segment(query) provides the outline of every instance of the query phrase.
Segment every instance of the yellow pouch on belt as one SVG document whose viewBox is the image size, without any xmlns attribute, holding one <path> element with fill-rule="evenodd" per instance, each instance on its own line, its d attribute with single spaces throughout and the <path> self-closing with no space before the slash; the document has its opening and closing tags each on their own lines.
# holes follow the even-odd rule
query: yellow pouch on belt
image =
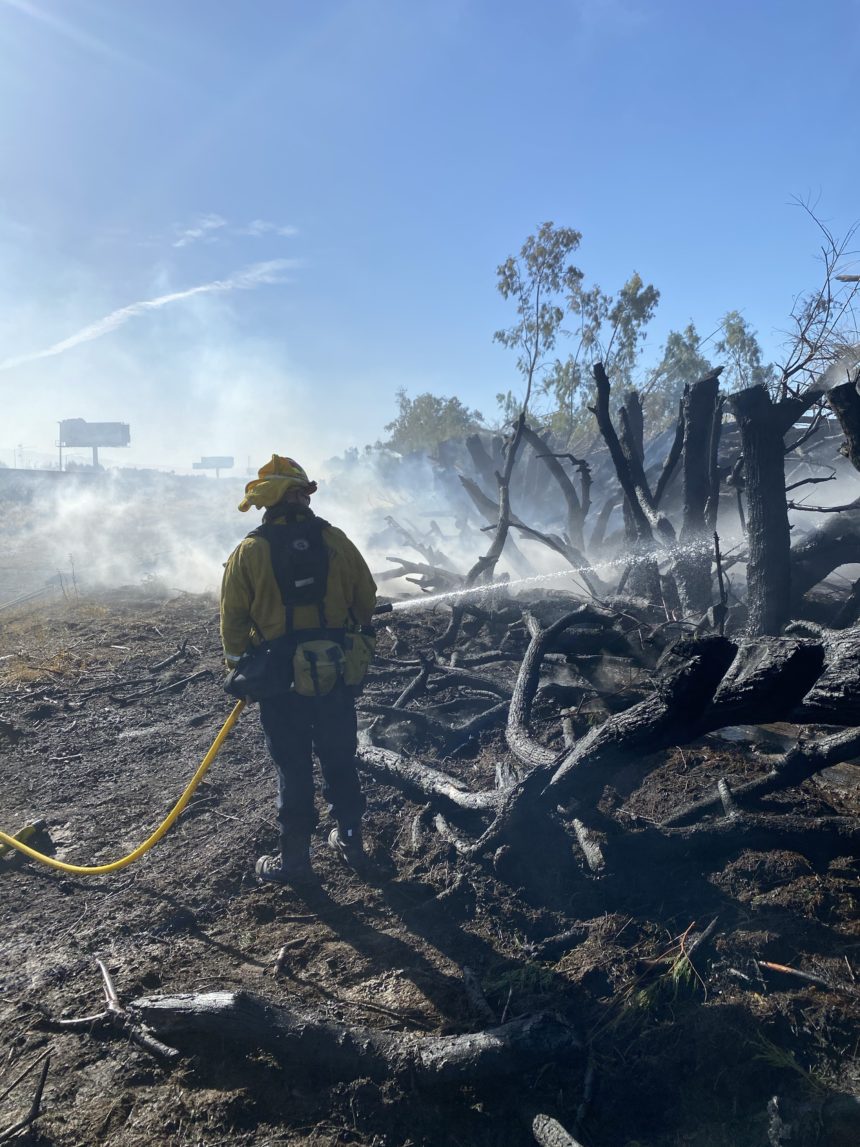
<svg viewBox="0 0 860 1147">
<path fill-rule="evenodd" d="M 293 659 L 294 681 L 294 688 L 297 693 L 306 696 L 322 696 L 329 693 L 344 674 L 344 652 L 340 644 L 327 640 L 313 640 L 304 642 L 297 646 Z"/>
<path fill-rule="evenodd" d="M 344 683 L 349 686 L 357 686 L 363 681 L 373 657 L 376 640 L 374 632 L 369 625 L 360 630 L 346 631 L 344 642 Z"/>
</svg>

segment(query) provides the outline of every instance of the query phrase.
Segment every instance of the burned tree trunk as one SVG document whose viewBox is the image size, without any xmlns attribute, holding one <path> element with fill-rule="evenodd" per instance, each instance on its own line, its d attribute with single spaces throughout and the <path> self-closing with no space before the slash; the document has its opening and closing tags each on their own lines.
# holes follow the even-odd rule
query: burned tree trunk
<svg viewBox="0 0 860 1147">
<path fill-rule="evenodd" d="M 659 602 L 661 598 L 661 589 L 659 573 L 655 556 L 655 542 L 652 527 L 652 522 L 640 496 L 631 466 L 631 462 L 623 448 L 613 425 L 609 409 L 610 383 L 602 363 L 595 363 L 593 369 L 596 386 L 596 405 L 590 408 L 596 417 L 599 429 L 608 449 L 629 510 L 631 525 L 635 535 L 635 552 L 633 556 L 633 574 L 630 587 L 650 601 Z"/>
<path fill-rule="evenodd" d="M 535 431 L 526 425 L 523 429 L 523 436 L 556 480 L 564 498 L 567 508 L 567 535 L 572 545 L 579 550 L 584 549 L 583 530 L 585 517 L 580 499 L 572 482 L 558 459 Z"/>
<path fill-rule="evenodd" d="M 784 426 L 779 409 L 772 402 L 765 387 L 755 386 L 732 395 L 729 400 L 741 432 L 748 514 L 749 561 L 747 567 L 749 630 L 751 636 L 777 635 L 790 615 L 790 593 L 791 589 L 789 520 L 785 492 L 784 461 Z"/>
<path fill-rule="evenodd" d="M 701 616 L 712 603 L 711 570 L 711 532 L 708 527 L 706 510 L 711 493 L 711 446 L 718 409 L 718 371 L 712 375 L 685 388 L 682 403 L 683 434 L 682 465 L 684 503 L 680 547 L 674 565 L 683 611 L 688 615 Z"/>
<path fill-rule="evenodd" d="M 459 475 L 460 482 L 475 506 L 489 525 L 495 525 L 498 520 L 498 503 L 486 495 L 477 483 L 463 475 Z M 517 546 L 513 538 L 508 535 L 506 547 L 506 556 L 516 574 L 523 577 L 531 576 L 534 572 L 529 562 Z"/>
<path fill-rule="evenodd" d="M 827 394 L 827 402 L 837 417 L 845 436 L 845 440 L 839 452 L 846 456 L 856 470 L 860 471 L 860 397 L 857 390 L 857 378 L 832 388 Z"/>
<path fill-rule="evenodd" d="M 495 485 L 495 476 L 497 465 L 486 449 L 479 435 L 474 434 L 466 437 L 465 441 L 466 447 L 475 468 L 482 480 L 492 489 Z"/>
</svg>

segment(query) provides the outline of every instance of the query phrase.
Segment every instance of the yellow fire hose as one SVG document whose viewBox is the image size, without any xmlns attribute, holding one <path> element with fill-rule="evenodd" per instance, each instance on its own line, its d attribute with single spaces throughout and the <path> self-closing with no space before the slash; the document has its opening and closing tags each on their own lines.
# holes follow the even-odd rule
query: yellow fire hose
<svg viewBox="0 0 860 1147">
<path fill-rule="evenodd" d="M 245 705 L 245 701 L 239 701 L 234 707 L 180 798 L 163 822 L 145 841 L 129 854 L 111 863 L 92 866 L 81 866 L 62 862 L 35 850 L 13 836 L 0 831 L 0 842 L 19 851 L 30 858 L 64 872 L 80 875 L 105 874 L 121 870 L 136 861 L 162 839 L 186 808 L 196 788 L 215 759 Z"/>
</svg>

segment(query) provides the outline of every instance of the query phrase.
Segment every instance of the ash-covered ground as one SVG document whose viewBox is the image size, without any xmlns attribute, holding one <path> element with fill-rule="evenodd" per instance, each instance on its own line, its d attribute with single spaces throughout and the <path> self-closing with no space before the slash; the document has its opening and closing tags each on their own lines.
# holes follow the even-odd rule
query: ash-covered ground
<svg viewBox="0 0 860 1147">
<path fill-rule="evenodd" d="M 544 1112 L 592 1147 L 733 1147 L 858 1142 L 858 858 L 812 858 L 799 852 L 745 850 L 711 867 L 681 851 L 669 861 L 595 877 L 558 820 L 525 857 L 465 859 L 434 829 L 433 809 L 366 772 L 371 870 L 364 877 L 344 870 L 325 846 L 325 811 L 313 852 L 320 883 L 306 892 L 255 884 L 254 859 L 275 846 L 274 780 L 254 711 L 246 712 L 178 825 L 140 862 L 111 877 L 70 877 L 7 854 L 0 866 L 0 1132 L 28 1112 L 45 1050 L 51 1057 L 40 1114 L 25 1136 L 31 1144 L 215 1144 L 518 1145 L 532 1142 L 531 1119 Z M 69 584 L 0 614 L 0 775 L 4 831 L 44 820 L 41 844 L 72 863 L 95 864 L 122 856 L 147 836 L 178 797 L 227 714 L 214 596 L 172 592 L 154 584 L 94 593 Z M 404 1077 L 381 1081 L 234 1046 L 229 1029 L 218 1039 L 183 1043 L 178 1063 L 167 1064 L 111 1029 L 61 1030 L 57 1019 L 97 1014 L 104 1006 L 98 959 L 109 969 L 123 1004 L 156 993 L 243 990 L 281 1004 L 297 1004 L 332 1022 L 423 1035 L 476 1032 L 503 1020 L 549 1011 L 573 1025 L 583 1045 L 574 1055 L 489 1083 L 427 1089 Z M 703 738 L 607 776 L 603 805 L 616 816 L 658 819 L 728 779 L 731 784 L 766 772 L 791 731 L 766 727 Z M 511 764 L 502 722 L 460 745 L 434 735 L 434 726 L 408 719 L 387 727 L 386 742 L 477 790 L 491 789 L 498 767 Z M 391 705 L 448 621 L 442 608 L 392 614 L 380 630 L 379 657 L 361 705 Z M 809 816 L 858 814 L 858 766 L 845 763 L 770 800 Z M 600 660 L 592 675 L 603 704 L 581 705 L 576 732 L 653 689 L 651 671 Z M 550 750 L 561 745 L 557 690 L 565 685 L 563 657 L 545 664 L 531 730 Z M 516 623 L 503 634 L 505 657 L 480 669 L 511 688 L 528 636 Z M 468 658 L 499 649 L 499 630 L 473 620 L 458 648 Z M 433 715 L 469 712 L 462 684 L 432 697 Z M 769 963 L 804 971 L 819 983 L 767 968 Z M 704 944 L 693 942 L 716 919 Z M 467 990 L 467 967 L 479 986 Z"/>
</svg>

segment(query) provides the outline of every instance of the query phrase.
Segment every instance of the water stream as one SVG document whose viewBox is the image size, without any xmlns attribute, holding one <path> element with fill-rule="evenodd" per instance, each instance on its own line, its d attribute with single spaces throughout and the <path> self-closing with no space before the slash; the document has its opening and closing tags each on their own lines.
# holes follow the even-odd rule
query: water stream
<svg viewBox="0 0 860 1147">
<path fill-rule="evenodd" d="M 464 589 L 424 595 L 393 603 L 393 611 L 404 611 L 432 607 L 439 603 L 453 601 L 490 592 L 496 588 L 512 589 L 520 586 L 556 580 L 603 569 L 623 567 L 643 561 L 672 559 L 683 554 L 700 554 L 702 550 L 701 543 L 694 543 L 684 546 L 674 546 L 670 553 L 647 554 L 642 556 L 627 554 L 615 558 L 578 567 L 567 566 L 561 569 L 547 573 L 513 579 L 503 578 Z M 587 597 L 584 591 L 574 596 Z"/>
</svg>

